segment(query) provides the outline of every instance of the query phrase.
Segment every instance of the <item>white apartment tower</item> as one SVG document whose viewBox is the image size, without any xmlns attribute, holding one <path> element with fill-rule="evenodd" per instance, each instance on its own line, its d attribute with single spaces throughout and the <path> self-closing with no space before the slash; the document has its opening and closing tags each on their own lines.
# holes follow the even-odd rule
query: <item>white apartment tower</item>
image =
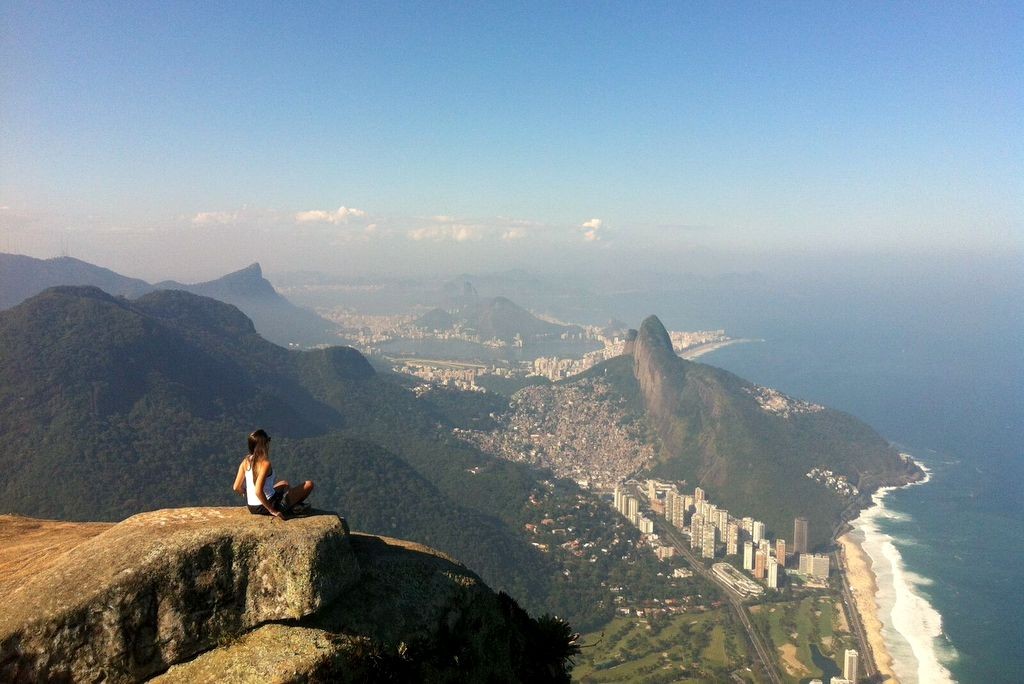
<svg viewBox="0 0 1024 684">
<path fill-rule="evenodd" d="M 754 520 L 752 524 L 752 539 L 755 544 L 758 544 L 761 540 L 765 538 L 765 524 L 760 521 Z"/>
<path fill-rule="evenodd" d="M 752 571 L 754 568 L 754 549 L 752 541 L 746 541 L 744 544 L 743 567 L 744 570 Z"/>
<path fill-rule="evenodd" d="M 675 516 L 675 511 L 679 504 L 679 497 L 677 493 L 674 489 L 670 489 L 666 492 L 665 499 L 664 518 L 670 523 L 674 524 Z"/>
<path fill-rule="evenodd" d="M 728 510 L 724 509 L 719 509 L 717 512 L 717 516 L 716 527 L 724 534 L 727 529 L 729 521 L 729 515 Z"/>
<path fill-rule="evenodd" d="M 859 675 L 859 654 L 857 650 L 851 649 L 846 649 L 844 657 L 844 666 L 843 677 L 852 682 L 857 682 Z"/>
<path fill-rule="evenodd" d="M 699 513 L 695 513 L 691 519 L 690 527 L 691 549 L 700 548 L 703 540 L 704 519 Z"/>
<path fill-rule="evenodd" d="M 776 559 L 770 556 L 767 561 L 767 586 L 772 589 L 778 589 L 779 583 L 779 573 L 778 569 L 779 565 Z"/>
<path fill-rule="evenodd" d="M 703 530 L 701 551 L 702 550 L 702 558 L 715 558 L 717 530 L 713 525 L 705 524 Z"/>
<path fill-rule="evenodd" d="M 734 521 L 728 524 L 726 531 L 726 555 L 737 555 L 739 547 L 739 525 Z"/>
</svg>

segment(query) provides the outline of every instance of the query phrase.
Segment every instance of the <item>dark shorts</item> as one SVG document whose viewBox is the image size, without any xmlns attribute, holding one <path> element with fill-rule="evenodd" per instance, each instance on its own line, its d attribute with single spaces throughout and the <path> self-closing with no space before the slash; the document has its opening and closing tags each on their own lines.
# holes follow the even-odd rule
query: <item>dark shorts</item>
<svg viewBox="0 0 1024 684">
<path fill-rule="evenodd" d="M 287 490 L 286 488 L 282 487 L 280 489 L 276 489 L 274 494 L 268 498 L 269 503 L 276 509 L 280 510 L 280 504 Z M 264 515 L 271 515 L 270 511 L 263 505 L 247 505 L 249 512 L 253 514 Z"/>
</svg>

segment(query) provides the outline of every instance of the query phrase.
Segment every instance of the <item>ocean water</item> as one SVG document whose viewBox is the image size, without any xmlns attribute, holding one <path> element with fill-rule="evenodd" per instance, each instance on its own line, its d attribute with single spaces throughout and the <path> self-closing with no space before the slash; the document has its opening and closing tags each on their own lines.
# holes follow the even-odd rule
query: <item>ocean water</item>
<svg viewBox="0 0 1024 684">
<path fill-rule="evenodd" d="M 761 384 L 845 411 L 863 419 L 929 469 L 928 483 L 878 493 L 875 507 L 864 513 L 856 525 L 874 562 L 885 629 L 883 634 L 904 682 L 1018 682 L 1024 669 L 1024 610 L 1021 599 L 1024 574 L 1024 342 L 1023 292 L 979 283 L 943 288 L 941 283 L 883 293 L 871 288 L 842 287 L 719 290 L 712 297 L 692 291 L 623 294 L 615 300 L 620 317 L 628 321 L 656 312 L 669 329 L 724 328 L 735 337 L 763 338 L 765 342 L 731 345 L 699 359 Z"/>
</svg>

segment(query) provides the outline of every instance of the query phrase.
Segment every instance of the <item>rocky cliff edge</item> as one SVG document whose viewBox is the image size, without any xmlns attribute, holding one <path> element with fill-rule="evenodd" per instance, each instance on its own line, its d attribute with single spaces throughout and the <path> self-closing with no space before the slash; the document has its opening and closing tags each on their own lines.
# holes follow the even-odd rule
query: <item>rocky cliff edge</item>
<svg viewBox="0 0 1024 684">
<path fill-rule="evenodd" d="M 45 681 L 134 682 L 155 678 L 162 682 L 232 681 L 287 682 L 397 680 L 454 681 L 568 680 L 564 623 L 532 619 L 506 595 L 494 593 L 463 565 L 429 548 L 393 539 L 349 533 L 342 520 L 330 513 L 286 520 L 251 515 L 243 508 L 188 508 L 147 512 L 116 524 L 66 523 L 0 515 L 0 593 L 8 600 L 0 618 L 0 681 L 28 682 Z"/>
</svg>

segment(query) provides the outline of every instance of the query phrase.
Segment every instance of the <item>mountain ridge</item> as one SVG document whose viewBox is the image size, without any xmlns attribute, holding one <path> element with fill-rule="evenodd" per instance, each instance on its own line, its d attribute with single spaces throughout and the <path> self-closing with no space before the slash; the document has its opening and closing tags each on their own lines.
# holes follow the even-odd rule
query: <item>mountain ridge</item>
<svg viewBox="0 0 1024 684">
<path fill-rule="evenodd" d="M 42 260 L 26 256 L 0 253 L 0 310 L 11 307 L 51 287 L 66 286 L 94 286 L 114 295 L 134 299 L 154 291 L 165 290 L 180 290 L 212 298 L 238 307 L 253 321 L 257 329 L 269 340 L 282 345 L 312 346 L 337 341 L 335 325 L 311 311 L 295 305 L 278 293 L 270 282 L 264 278 L 258 262 L 210 281 L 190 284 L 169 280 L 154 284 L 121 275 L 111 270 L 69 257 Z"/>
<path fill-rule="evenodd" d="M 542 338 L 556 338 L 563 334 L 577 334 L 583 331 L 577 326 L 566 326 L 542 320 L 506 297 L 478 298 L 474 292 L 465 302 L 449 310 L 438 308 L 432 309 L 417 319 L 416 324 L 422 328 L 438 331 L 452 330 L 457 326 L 474 333 L 482 340 L 496 339 L 511 343 L 517 337 L 523 340 Z"/>
</svg>

